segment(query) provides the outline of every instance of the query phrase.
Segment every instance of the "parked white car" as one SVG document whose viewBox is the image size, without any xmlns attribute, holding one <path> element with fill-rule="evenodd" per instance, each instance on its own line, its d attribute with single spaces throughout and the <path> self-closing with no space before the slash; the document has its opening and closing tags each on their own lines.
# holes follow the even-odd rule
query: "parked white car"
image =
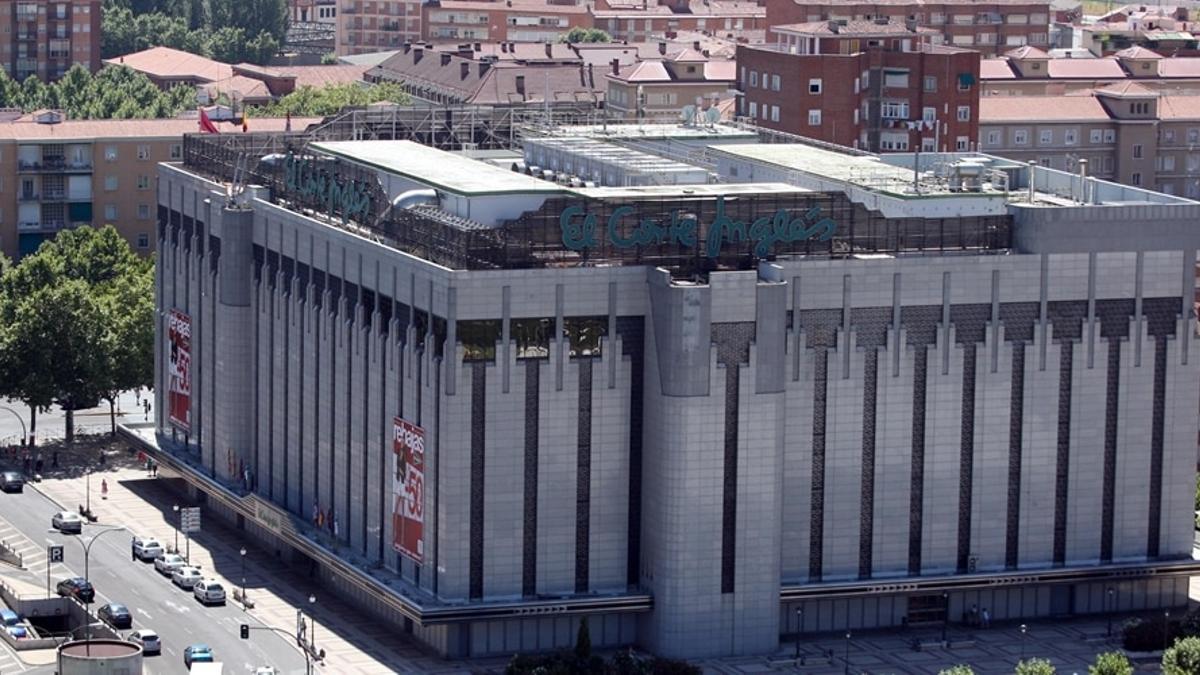
<svg viewBox="0 0 1200 675">
<path fill-rule="evenodd" d="M 70 511 L 62 511 L 55 513 L 52 517 L 52 527 L 65 534 L 69 533 L 82 534 L 83 519 L 77 514 Z"/>
<path fill-rule="evenodd" d="M 172 572 L 172 582 L 179 587 L 190 590 L 202 579 L 202 577 L 199 569 L 195 567 L 185 565 L 178 568 Z"/>
<path fill-rule="evenodd" d="M 168 576 L 172 574 L 178 569 L 186 565 L 185 559 L 181 556 L 177 554 L 165 554 L 154 559 L 154 564 L 155 570 L 164 575 Z"/>
<path fill-rule="evenodd" d="M 158 540 L 150 537 L 135 537 L 132 541 L 132 552 L 133 556 L 143 561 L 156 559 L 164 554 L 164 548 Z"/>
<path fill-rule="evenodd" d="M 193 584 L 193 595 L 204 604 L 224 604 L 226 600 L 226 594 L 224 589 L 219 582 L 212 580 L 206 580 L 202 579 Z"/>
<path fill-rule="evenodd" d="M 133 632 L 128 636 L 128 640 L 142 647 L 144 654 L 161 654 L 161 641 L 158 635 L 154 631 L 147 629 L 140 629 Z"/>
</svg>

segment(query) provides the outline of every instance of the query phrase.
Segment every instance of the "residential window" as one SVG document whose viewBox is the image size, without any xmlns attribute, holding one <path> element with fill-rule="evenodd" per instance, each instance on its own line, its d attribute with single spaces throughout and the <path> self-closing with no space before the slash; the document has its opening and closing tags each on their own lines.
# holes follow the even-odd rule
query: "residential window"
<svg viewBox="0 0 1200 675">
<path fill-rule="evenodd" d="M 935 139 L 931 137 L 922 137 L 921 142 L 921 152 L 936 152 L 935 143 Z"/>
<path fill-rule="evenodd" d="M 931 123 L 936 121 L 936 107 L 923 107 L 922 112 L 922 121 Z"/>
<path fill-rule="evenodd" d="M 923 90 L 926 92 L 937 92 L 937 76 L 927 76 L 929 75 L 923 77 Z"/>
<path fill-rule="evenodd" d="M 750 87 L 758 87 L 758 72 L 751 69 L 750 74 Z"/>
<path fill-rule="evenodd" d="M 1065 129 L 1064 132 L 1064 144 L 1069 145 L 1074 145 L 1077 143 L 1078 131 L 1077 129 Z"/>
<path fill-rule="evenodd" d="M 1039 157 L 1038 162 L 1041 166 L 1046 168 L 1050 168 L 1052 164 L 1051 158 L 1047 157 Z"/>
<path fill-rule="evenodd" d="M 818 78 L 813 78 L 809 80 L 808 90 L 810 94 L 821 94 L 822 90 L 822 79 Z"/>
<path fill-rule="evenodd" d="M 149 189 L 150 185 L 150 177 L 146 175 L 139 175 L 137 181 L 137 188 L 140 190 L 144 190 Z"/>
<path fill-rule="evenodd" d="M 172 144 L 170 147 L 170 159 L 177 160 L 182 158 L 182 144 Z"/>
<path fill-rule="evenodd" d="M 149 218 L 149 205 L 145 204 L 139 204 L 137 208 L 138 218 L 144 220 Z"/>
<path fill-rule="evenodd" d="M 1039 133 L 1039 145 L 1051 145 L 1053 142 L 1053 130 L 1047 129 L 1042 129 Z"/>
<path fill-rule="evenodd" d="M 957 106 L 957 120 L 961 122 L 965 122 L 970 121 L 970 106 Z"/>
<path fill-rule="evenodd" d="M 1161 170 L 1166 171 L 1174 171 L 1176 166 L 1175 156 L 1171 155 L 1164 155 L 1160 157 L 1161 165 Z"/>
<path fill-rule="evenodd" d="M 890 151 L 907 151 L 909 139 L 907 133 L 882 133 L 880 139 L 880 149 Z"/>
<path fill-rule="evenodd" d="M 774 91 L 781 91 L 781 79 L 780 75 L 775 74 L 771 76 L 771 89 Z"/>
<path fill-rule="evenodd" d="M 757 118 L 757 102 L 750 102 L 749 105 L 748 117 L 753 118 Z"/>
<path fill-rule="evenodd" d="M 1144 150 L 1142 144 L 1133 144 L 1132 149 L 1132 155 L 1134 159 L 1140 159 L 1144 157 Z"/>
<path fill-rule="evenodd" d="M 964 136 L 958 136 L 956 139 L 956 151 L 962 152 L 969 150 L 969 141 L 968 137 Z"/>
<path fill-rule="evenodd" d="M 1115 130 L 1109 129 L 1105 129 L 1103 133 L 1104 143 L 1115 143 Z"/>
<path fill-rule="evenodd" d="M 150 146 L 148 145 L 142 144 L 137 146 L 137 158 L 140 160 L 145 160 L 149 159 L 150 151 Z"/>
<path fill-rule="evenodd" d="M 989 146 L 997 146 L 1001 144 L 1001 132 L 997 130 L 991 130 L 987 132 L 986 141 Z"/>
<path fill-rule="evenodd" d="M 779 110 L 779 106 L 771 106 L 771 121 L 775 122 L 779 122 L 780 117 Z"/>
<path fill-rule="evenodd" d="M 105 160 L 109 162 L 116 161 L 118 158 L 118 150 L 116 146 L 106 146 L 105 151 Z"/>
<path fill-rule="evenodd" d="M 1186 155 L 1186 163 L 1187 171 L 1190 172 L 1200 171 L 1200 156 L 1190 153 Z"/>
<path fill-rule="evenodd" d="M 1159 190 L 1161 192 L 1168 195 L 1175 195 L 1175 185 L 1172 183 L 1164 183 L 1160 185 Z"/>
<path fill-rule="evenodd" d="M 118 177 L 115 175 L 109 175 L 105 177 L 104 186 L 105 191 L 116 191 L 118 188 Z"/>
<path fill-rule="evenodd" d="M 881 115 L 883 119 L 908 119 L 909 115 L 909 103 L 906 101 L 883 101 L 881 104 Z"/>
<path fill-rule="evenodd" d="M 895 70 L 883 70 L 883 83 L 885 88 L 895 88 L 908 89 L 909 75 L 907 71 Z"/>
<path fill-rule="evenodd" d="M 1187 134 L 1187 141 L 1190 145 L 1199 142 L 1200 142 L 1200 129 L 1196 129 L 1188 129 Z"/>
<path fill-rule="evenodd" d="M 808 110 L 808 122 L 810 126 L 820 126 L 822 122 L 822 112 L 820 109 Z"/>
<path fill-rule="evenodd" d="M 1013 130 L 1013 141 L 1014 145 L 1026 145 L 1028 142 L 1028 131 L 1023 129 Z"/>
<path fill-rule="evenodd" d="M 114 221 L 118 218 L 117 211 L 117 206 L 114 204 L 107 204 L 104 211 L 105 219 L 109 221 Z"/>
<path fill-rule="evenodd" d="M 1163 133 L 1163 138 L 1164 142 L 1169 143 L 1173 143 L 1175 140 L 1175 134 L 1174 130 L 1167 129 Z"/>
<path fill-rule="evenodd" d="M 145 250 L 149 248 L 149 238 L 148 234 L 144 233 L 140 233 L 137 237 L 137 248 Z"/>
<path fill-rule="evenodd" d="M 1131 184 L 1135 186 L 1142 186 L 1142 174 L 1139 172 L 1133 172 L 1131 175 Z"/>
<path fill-rule="evenodd" d="M 1090 143 L 1094 144 L 1098 144 L 1102 142 L 1102 130 L 1098 129 L 1090 129 L 1089 139 Z"/>
</svg>

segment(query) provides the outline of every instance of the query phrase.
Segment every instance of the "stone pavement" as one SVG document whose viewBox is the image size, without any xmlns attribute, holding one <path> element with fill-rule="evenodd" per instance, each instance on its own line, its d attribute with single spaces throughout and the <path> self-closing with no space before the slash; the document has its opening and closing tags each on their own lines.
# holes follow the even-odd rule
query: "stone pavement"
<svg viewBox="0 0 1200 675">
<path fill-rule="evenodd" d="M 444 660 L 332 596 L 241 533 L 213 519 L 203 519 L 201 532 L 190 540 L 190 557 L 206 574 L 220 578 L 228 589 L 241 588 L 240 546 L 248 549 L 245 568 L 247 594 L 255 606 L 248 612 L 266 624 L 290 633 L 295 630 L 297 608 L 307 608 L 310 593 L 316 596 L 316 647 L 326 650 L 326 659 L 321 669 L 328 673 L 466 673 L 480 667 L 487 668 L 499 663 L 470 663 L 470 668 Z M 173 504 L 187 506 L 183 484 L 160 471 L 158 478 L 150 478 L 126 449 L 109 449 L 104 467 L 96 466 L 91 478 L 91 507 L 101 524 L 122 525 L 138 535 L 154 536 L 170 548 L 175 543 Z M 85 501 L 86 475 L 73 466 L 73 457 L 60 455 L 61 470 L 48 470 L 40 484 L 27 484 L 71 511 Z M 101 498 L 100 481 L 108 481 L 108 499 Z M 187 550 L 186 537 L 179 535 L 180 552 Z"/>
</svg>

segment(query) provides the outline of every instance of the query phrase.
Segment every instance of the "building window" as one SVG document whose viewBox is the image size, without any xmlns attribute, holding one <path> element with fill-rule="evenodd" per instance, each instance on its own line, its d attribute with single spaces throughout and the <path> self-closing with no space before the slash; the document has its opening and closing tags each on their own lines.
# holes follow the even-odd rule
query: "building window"
<svg viewBox="0 0 1200 675">
<path fill-rule="evenodd" d="M 1039 133 L 1039 145 L 1051 145 L 1053 142 L 1053 130 L 1047 129 L 1042 129 Z"/>
<path fill-rule="evenodd" d="M 1094 144 L 1098 144 L 1102 142 L 1102 130 L 1098 129 L 1090 129 L 1089 139 L 1090 143 Z"/>
<path fill-rule="evenodd" d="M 148 145 L 142 144 L 137 146 L 137 158 L 140 160 L 145 160 L 149 159 L 150 153 L 150 146 Z"/>
<path fill-rule="evenodd" d="M 957 106 L 957 120 L 961 122 L 965 122 L 970 121 L 970 106 Z"/>
<path fill-rule="evenodd" d="M 1169 143 L 1173 143 L 1175 139 L 1175 134 L 1174 130 L 1167 129 L 1163 131 L 1163 138 L 1164 142 Z"/>
<path fill-rule="evenodd" d="M 779 122 L 780 115 L 779 114 L 779 106 L 771 106 L 771 121 L 775 122 Z"/>
<path fill-rule="evenodd" d="M 1064 144 L 1069 145 L 1074 145 L 1077 143 L 1078 131 L 1077 129 L 1065 129 L 1064 132 Z"/>
<path fill-rule="evenodd" d="M 936 152 L 935 143 L 935 139 L 930 137 L 922 137 L 921 142 L 921 152 Z"/>
<path fill-rule="evenodd" d="M 118 150 L 116 146 L 106 146 L 105 151 L 105 160 L 109 162 L 116 161 L 118 158 Z"/>
<path fill-rule="evenodd" d="M 752 118 L 752 119 L 757 117 L 757 102 L 750 102 L 749 104 L 748 117 Z"/>
<path fill-rule="evenodd" d="M 908 119 L 909 115 L 909 103 L 906 101 L 883 101 L 881 104 L 881 115 L 883 119 Z"/>
<path fill-rule="evenodd" d="M 1144 150 L 1142 144 L 1132 144 L 1132 156 L 1136 159 L 1140 159 L 1144 157 Z"/>
<path fill-rule="evenodd" d="M 1131 175 L 1131 184 L 1135 186 L 1141 186 L 1142 182 L 1142 174 L 1139 172 L 1133 172 Z"/>
<path fill-rule="evenodd" d="M 992 146 L 999 146 L 1001 143 L 1001 132 L 997 130 L 990 130 L 987 132 L 986 141 L 987 145 Z"/>
<path fill-rule="evenodd" d="M 1105 143 L 1115 143 L 1115 130 L 1111 129 L 1105 129 L 1103 132 L 1103 138 Z"/>
<path fill-rule="evenodd" d="M 1013 145 L 1026 145 L 1028 142 L 1028 131 L 1023 129 L 1013 130 Z"/>
<path fill-rule="evenodd" d="M 170 147 L 170 159 L 177 160 L 182 158 L 182 144 L 172 144 Z"/>
<path fill-rule="evenodd" d="M 883 133 L 880 137 L 880 149 L 887 151 L 908 151 L 908 133 Z"/>
<path fill-rule="evenodd" d="M 137 237 L 137 248 L 144 250 L 149 248 L 149 238 L 148 234 L 144 233 L 140 233 Z"/>
<path fill-rule="evenodd" d="M 105 177 L 104 185 L 105 191 L 116 191 L 118 188 L 118 177 L 115 175 L 109 175 Z"/>
<path fill-rule="evenodd" d="M 1047 157 L 1039 157 L 1038 162 L 1042 167 L 1049 168 L 1052 166 L 1052 162 L 1051 158 Z"/>
<path fill-rule="evenodd" d="M 822 121 L 822 112 L 820 109 L 808 110 L 808 124 L 811 126 L 820 126 Z"/>
<path fill-rule="evenodd" d="M 923 88 L 925 92 L 937 92 L 937 76 L 927 76 L 929 75 L 923 77 Z"/>
<path fill-rule="evenodd" d="M 780 75 L 775 74 L 771 76 L 771 89 L 774 91 L 781 91 L 781 79 Z"/>
<path fill-rule="evenodd" d="M 750 73 L 750 87 L 758 87 L 758 72 L 753 70 Z"/>
<path fill-rule="evenodd" d="M 969 141 L 968 137 L 964 136 L 958 136 L 956 139 L 956 151 L 963 152 L 969 150 Z"/>
<path fill-rule="evenodd" d="M 144 220 L 149 219 L 149 205 L 145 204 L 139 204 L 137 208 L 138 218 Z"/>
<path fill-rule="evenodd" d="M 822 90 L 822 79 L 818 78 L 813 78 L 809 80 L 808 88 L 809 94 L 821 94 Z"/>
<path fill-rule="evenodd" d="M 931 123 L 936 121 L 936 107 L 924 107 L 922 110 L 922 121 Z"/>
<path fill-rule="evenodd" d="M 1161 170 L 1166 171 L 1174 171 L 1176 166 L 1175 156 L 1171 155 L 1160 156 Z"/>
<path fill-rule="evenodd" d="M 139 175 L 137 181 L 137 189 L 142 190 L 149 189 L 150 185 L 150 177 L 146 175 Z"/>
<path fill-rule="evenodd" d="M 117 209 L 116 205 L 112 204 L 107 204 L 104 211 L 105 215 L 105 219 L 111 222 L 117 220 Z"/>
<path fill-rule="evenodd" d="M 896 70 L 883 70 L 883 83 L 885 88 L 893 88 L 908 89 L 909 74 L 908 71 Z"/>
</svg>

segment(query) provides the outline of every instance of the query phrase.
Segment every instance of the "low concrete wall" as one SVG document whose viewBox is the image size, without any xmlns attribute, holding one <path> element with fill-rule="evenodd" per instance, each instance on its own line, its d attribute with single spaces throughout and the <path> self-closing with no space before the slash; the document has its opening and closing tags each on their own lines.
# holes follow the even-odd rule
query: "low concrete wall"
<svg viewBox="0 0 1200 675">
<path fill-rule="evenodd" d="M 97 619 L 86 606 L 75 600 L 66 597 L 23 594 L 15 590 L 11 585 L 0 579 L 0 597 L 10 609 L 27 618 L 34 618 L 48 616 L 67 616 L 69 625 L 79 628 L 93 623 L 92 632 L 93 637 L 122 639 L 118 633 Z M 5 631 L 0 630 L 0 637 L 15 650 L 26 650 L 56 648 L 64 639 L 53 637 L 17 640 Z"/>
<path fill-rule="evenodd" d="M 13 548 L 9 542 L 5 540 L 0 542 L 0 561 L 22 569 L 24 568 L 22 555 Z"/>
</svg>

